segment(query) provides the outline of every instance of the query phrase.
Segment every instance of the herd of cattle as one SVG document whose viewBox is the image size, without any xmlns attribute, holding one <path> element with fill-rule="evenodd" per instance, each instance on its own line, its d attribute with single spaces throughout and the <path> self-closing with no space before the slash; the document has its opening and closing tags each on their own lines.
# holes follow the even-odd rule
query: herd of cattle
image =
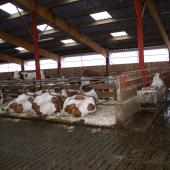
<svg viewBox="0 0 170 170">
<path fill-rule="evenodd" d="M 81 117 L 96 111 L 96 104 L 98 99 L 97 94 L 94 89 L 87 89 L 90 91 L 83 91 L 82 86 L 80 90 L 79 88 L 79 93 L 72 94 L 71 97 L 67 90 L 63 89 L 60 92 L 56 93 L 44 92 L 40 91 L 37 93 L 30 94 L 26 93 L 21 94 L 10 102 L 8 104 L 5 108 L 5 111 L 7 111 L 11 114 L 31 113 L 32 115 L 43 116 L 57 114 L 65 116 Z M 14 72 L 14 74 L 13 79 L 18 80 L 36 80 L 36 73 L 34 72 Z M 45 77 L 43 71 L 41 71 L 41 79 L 45 79 Z M 0 102 L 2 105 L 3 101 L 3 100 Z"/>
<path fill-rule="evenodd" d="M 18 80 L 36 80 L 36 72 L 34 71 L 30 72 L 22 71 L 15 71 L 13 77 L 13 79 Z M 98 77 L 103 75 L 97 71 L 90 69 L 85 69 L 85 70 L 82 75 L 84 76 L 82 77 Z M 42 81 L 43 80 L 46 78 L 47 78 L 47 75 L 46 77 L 43 71 L 40 71 Z"/>
<path fill-rule="evenodd" d="M 51 93 L 51 92 L 44 91 L 44 92 L 40 91 L 32 94 L 24 93 L 20 95 L 16 98 L 9 102 L 8 103 L 4 110 L 10 112 L 10 114 L 13 114 L 30 113 L 34 115 L 41 116 L 57 114 L 65 116 L 81 117 L 94 112 L 96 111 L 96 104 L 98 100 L 97 94 L 94 89 L 90 88 L 85 89 L 81 88 L 86 86 L 89 82 L 90 81 L 86 81 L 85 77 L 96 76 L 94 72 L 86 71 L 82 78 L 80 78 L 81 82 L 80 90 L 79 88 L 78 90 L 78 94 L 77 92 L 70 95 L 70 93 L 65 89 L 63 89 L 56 93 L 56 92 Z M 36 72 L 14 72 L 14 74 L 13 79 L 18 80 L 36 80 Z M 45 77 L 43 71 L 41 71 L 41 79 L 45 79 Z M 4 100 L 0 101 L 0 107 L 2 106 L 3 101 Z M 0 110 L 2 110 L 2 108 L 0 108 Z M 2 96 L 1 99 L 3 98 Z"/>
<path fill-rule="evenodd" d="M 11 114 L 15 113 L 16 114 L 26 113 L 28 112 L 38 116 L 43 116 L 56 114 L 60 114 L 64 116 L 82 117 L 88 114 L 96 111 L 96 103 L 97 99 L 96 97 L 97 95 L 93 89 L 86 94 L 86 93 L 82 94 L 78 94 L 71 96 L 70 97 L 66 96 L 66 92 L 59 94 L 60 93 L 53 95 L 49 94 L 49 92 L 43 92 L 45 93 L 39 92 L 36 96 L 32 95 L 24 94 L 19 95 L 16 99 L 13 100 L 8 104 L 7 109 Z M 95 94 L 94 96 L 92 95 Z"/>
</svg>

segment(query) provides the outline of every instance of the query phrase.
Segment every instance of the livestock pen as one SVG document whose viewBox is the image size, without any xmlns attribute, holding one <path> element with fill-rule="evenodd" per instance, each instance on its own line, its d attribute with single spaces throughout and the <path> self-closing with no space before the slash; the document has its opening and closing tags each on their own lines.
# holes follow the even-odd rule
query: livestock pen
<svg viewBox="0 0 170 170">
<path fill-rule="evenodd" d="M 76 94 L 81 94 L 82 80 L 89 83 L 83 86 L 96 90 L 98 98 L 97 105 L 97 109 L 95 113 L 88 114 L 87 116 L 81 117 L 64 116 L 60 114 L 49 115 L 45 117 L 42 117 L 37 115 L 33 115 L 29 113 L 12 114 L 8 113 L 5 109 L 8 103 L 2 104 L 3 108 L 1 112 L 1 116 L 6 116 L 22 118 L 27 119 L 31 119 L 46 120 L 55 122 L 76 123 L 84 124 L 94 126 L 111 127 L 115 127 L 116 124 L 124 126 L 127 121 L 136 113 L 137 113 L 139 109 L 137 101 L 137 95 L 136 91 L 142 87 L 147 85 L 152 82 L 152 78 L 155 72 L 158 71 L 157 68 L 151 68 L 153 69 L 139 70 L 121 73 L 123 74 L 112 77 L 112 76 L 88 77 L 84 80 L 80 77 L 71 77 L 62 79 L 56 78 L 52 78 L 40 81 L 25 81 L 7 80 L 1 81 L 1 94 L 4 98 L 4 100 L 9 101 L 8 98 L 13 98 L 19 95 L 24 94 L 35 96 L 37 91 L 47 92 L 53 96 L 60 94 L 63 89 L 67 92 L 68 96 L 72 96 Z"/>
</svg>

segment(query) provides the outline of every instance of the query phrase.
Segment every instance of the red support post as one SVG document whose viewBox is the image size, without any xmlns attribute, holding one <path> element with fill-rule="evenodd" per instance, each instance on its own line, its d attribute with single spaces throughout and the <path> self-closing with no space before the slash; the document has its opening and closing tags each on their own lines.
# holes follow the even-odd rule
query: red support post
<svg viewBox="0 0 170 170">
<path fill-rule="evenodd" d="M 139 69 L 144 71 L 143 72 L 142 74 L 144 78 L 143 77 L 143 81 L 142 79 L 144 86 L 146 83 L 145 72 L 144 68 L 145 70 L 144 59 L 144 48 L 143 33 L 143 28 L 142 17 L 142 13 L 141 0 L 134 0 L 134 3 L 136 15 L 137 29 L 137 34 L 138 44 L 138 48 L 139 64 Z"/>
<path fill-rule="evenodd" d="M 38 39 L 37 24 L 37 17 L 36 6 L 35 9 L 32 13 L 32 29 L 33 35 L 34 51 L 35 58 L 36 74 L 36 78 L 37 80 L 41 80 L 40 67 L 40 61 L 39 50 Z"/>
<path fill-rule="evenodd" d="M 140 70 L 144 69 L 144 50 L 143 35 L 143 31 L 142 16 L 142 11 L 141 4 L 141 0 L 134 0 L 135 9 L 136 15 L 137 29 L 138 45 L 139 61 L 139 69 L 142 69 Z"/>
</svg>

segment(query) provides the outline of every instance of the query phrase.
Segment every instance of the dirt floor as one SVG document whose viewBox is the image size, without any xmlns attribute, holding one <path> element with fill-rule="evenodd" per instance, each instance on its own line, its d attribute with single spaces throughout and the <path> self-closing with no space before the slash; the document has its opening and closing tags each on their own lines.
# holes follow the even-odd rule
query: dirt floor
<svg viewBox="0 0 170 170">
<path fill-rule="evenodd" d="M 49 123 L 38 121 L 23 120 L 4 118 L 0 118 L 0 170 L 53 170 L 68 169 L 76 170 L 97 169 L 110 170 L 114 169 L 119 170 L 119 169 L 126 170 L 135 170 L 139 169 L 144 170 L 166 170 L 170 169 L 170 119 L 168 111 L 164 116 L 159 116 L 157 120 L 150 131 L 143 133 L 135 133 L 130 131 L 111 129 L 89 128 L 82 126 L 68 126 L 61 124 Z"/>
</svg>

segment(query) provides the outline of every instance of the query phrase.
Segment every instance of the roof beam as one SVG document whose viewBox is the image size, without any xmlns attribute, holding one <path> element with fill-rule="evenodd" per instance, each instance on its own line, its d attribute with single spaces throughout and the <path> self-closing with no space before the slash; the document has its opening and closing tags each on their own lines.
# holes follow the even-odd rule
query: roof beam
<svg viewBox="0 0 170 170">
<path fill-rule="evenodd" d="M 47 6 L 49 8 L 54 8 L 59 7 L 70 4 L 80 1 L 81 0 L 60 0 L 60 1 L 56 3 L 56 2 L 53 3 Z"/>
<path fill-rule="evenodd" d="M 37 14 L 52 24 L 58 27 L 72 36 L 81 42 L 85 44 L 91 48 L 92 49 L 106 57 L 107 57 L 107 50 L 98 44 L 89 37 L 83 33 L 76 27 L 73 26 L 67 22 L 63 19 L 53 15 L 51 11 L 46 7 L 35 2 L 37 1 L 33 0 L 29 0 L 31 1 L 23 0 L 15 0 L 19 3 L 29 9 L 33 11 L 36 6 Z"/>
<path fill-rule="evenodd" d="M 130 7 L 130 3 L 128 3 L 123 6 L 122 7 L 122 3 L 120 6 L 116 7 L 115 6 L 111 4 L 107 5 L 105 4 L 104 6 L 96 8 L 91 9 L 84 11 L 78 12 L 78 13 L 76 12 L 66 17 L 63 18 L 66 19 L 75 19 L 77 17 L 87 16 L 91 13 L 95 13 L 100 12 L 106 10 L 108 11 L 115 10 L 113 11 L 118 10 L 122 10 L 126 8 Z M 46 6 L 50 9 L 50 10 L 61 6 L 74 3 L 79 1 L 81 0 L 62 0 L 62 2 L 57 2 L 57 5 L 56 2 L 52 4 Z M 4 17 L 0 18 L 0 23 L 6 21 L 8 21 L 12 19 L 16 19 L 21 16 L 20 15 L 19 13 L 15 13 L 17 14 L 13 14 L 7 17 Z M 25 11 L 22 11 L 20 12 L 22 16 L 30 15 L 31 14 L 30 10 L 29 12 Z"/>
<path fill-rule="evenodd" d="M 46 6 L 51 9 L 59 7 L 66 5 L 67 5 L 80 1 L 78 0 L 63 0 L 59 2 L 58 1 L 56 5 L 56 2 L 52 4 Z M 18 13 L 14 14 L 13 14 L 7 17 L 4 17 L 0 18 L 0 22 L 9 21 L 7 20 L 15 19 L 20 17 L 20 14 Z M 31 13 L 32 12 L 22 11 L 20 12 L 22 16 L 30 15 Z"/>
<path fill-rule="evenodd" d="M 0 53 L 0 60 L 6 61 L 12 63 L 18 64 L 21 65 L 22 64 L 22 60 L 15 57 L 10 56 L 5 54 Z"/>
<path fill-rule="evenodd" d="M 131 21 L 135 20 L 135 17 L 121 17 L 123 18 L 115 19 L 117 20 L 110 18 L 112 19 L 103 20 L 91 23 L 92 22 L 79 25 L 76 25 L 76 27 L 78 27 L 80 29 L 87 28 L 95 26 L 98 26 L 106 24 L 113 24 L 113 23 L 117 24 L 119 22 L 127 21 Z M 50 34 L 48 35 L 55 33 L 59 33 L 63 31 L 61 30 L 57 28 L 57 29 L 45 31 L 40 33 L 42 34 L 40 35 L 46 35 Z M 24 28 L 15 28 L 17 29 L 12 29 L 12 32 L 11 29 L 6 29 L 7 32 L 12 33 L 20 31 L 26 31 L 26 29 Z M 160 12 L 160 15 L 169 15 L 170 13 L 170 11 L 165 11 L 163 12 L 164 11 Z M 152 17 L 149 15 L 144 15 L 143 18 L 146 19 Z M 28 23 L 29 26 L 32 23 Z M 1 19 L 0 22 L 1 24 Z"/>
<path fill-rule="evenodd" d="M 5 41 L 15 45 L 18 46 L 22 47 L 29 51 L 34 52 L 34 48 L 32 44 L 28 42 L 27 42 L 20 38 L 12 35 L 8 33 L 4 32 L 0 32 L 0 38 Z M 58 61 L 59 55 L 56 54 L 48 51 L 49 50 L 42 49 L 44 48 L 39 48 L 40 54 L 40 55 L 53 60 Z"/>
<path fill-rule="evenodd" d="M 9 21 L 7 20 L 15 19 L 20 17 L 20 14 L 18 13 L 14 14 L 13 14 L 7 17 L 4 17 L 0 18 L 0 22 Z M 22 11 L 20 12 L 22 16 L 28 15 L 32 13 L 26 11 Z"/>
<path fill-rule="evenodd" d="M 168 34 L 167 34 L 163 25 L 161 21 L 159 11 L 157 9 L 153 0 L 146 0 L 147 6 L 148 9 L 155 22 L 156 25 L 159 30 L 166 45 L 169 51 L 170 51 L 170 42 L 168 36 Z"/>
</svg>

